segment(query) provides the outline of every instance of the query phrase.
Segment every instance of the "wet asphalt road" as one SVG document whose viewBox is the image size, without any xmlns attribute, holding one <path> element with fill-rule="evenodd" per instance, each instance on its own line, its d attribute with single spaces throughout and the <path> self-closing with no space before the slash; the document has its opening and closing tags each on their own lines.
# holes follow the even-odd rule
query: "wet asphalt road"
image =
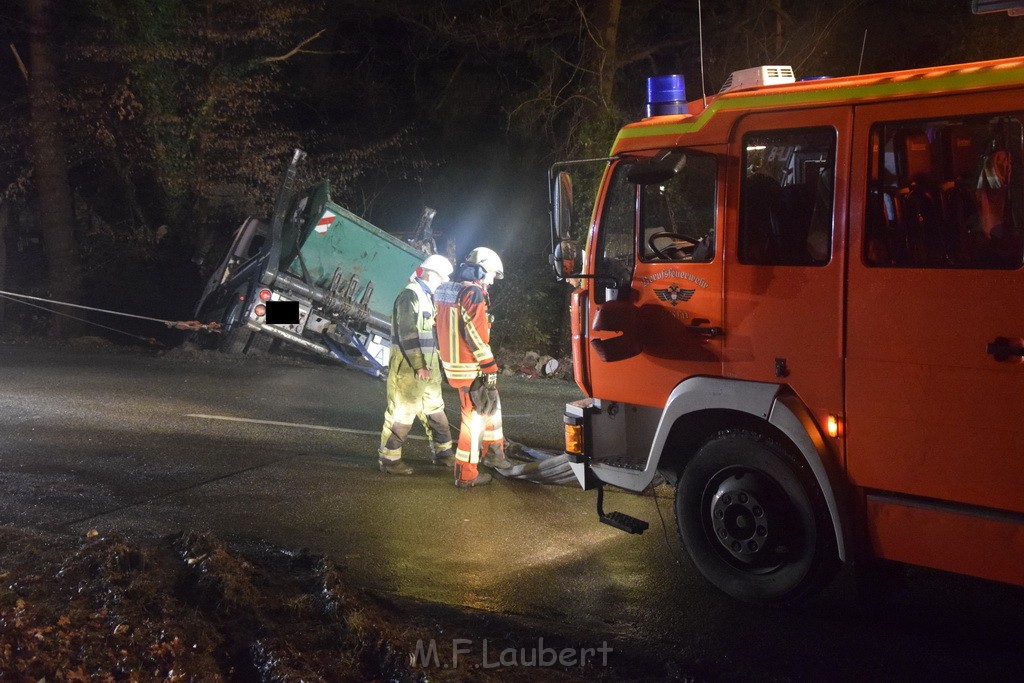
<svg viewBox="0 0 1024 683">
<path fill-rule="evenodd" d="M 607 639 L 683 675 L 705 680 L 1024 680 L 1024 590 L 917 569 L 877 607 L 865 607 L 854 588 L 853 573 L 845 569 L 825 591 L 799 608 L 781 611 L 749 608 L 719 595 L 697 576 L 676 539 L 670 490 L 663 486 L 655 497 L 609 491 L 605 506 L 648 520 L 652 528 L 642 536 L 631 536 L 597 523 L 592 495 L 571 487 L 504 481 L 468 492 L 453 488 L 450 473 L 428 464 L 426 443 L 419 438 L 407 446 L 413 477 L 389 477 L 377 472 L 375 454 L 384 402 L 384 384 L 343 368 L 277 359 L 234 359 L 208 353 L 156 356 L 135 352 L 0 345 L 0 524 L 77 534 L 93 529 L 130 535 L 165 534 L 187 529 L 210 530 L 230 541 L 268 543 L 330 555 L 357 585 L 414 599 L 522 618 L 592 648 Z M 561 405 L 580 396 L 574 384 L 501 378 L 506 437 L 530 446 L 555 450 L 561 443 Z"/>
</svg>

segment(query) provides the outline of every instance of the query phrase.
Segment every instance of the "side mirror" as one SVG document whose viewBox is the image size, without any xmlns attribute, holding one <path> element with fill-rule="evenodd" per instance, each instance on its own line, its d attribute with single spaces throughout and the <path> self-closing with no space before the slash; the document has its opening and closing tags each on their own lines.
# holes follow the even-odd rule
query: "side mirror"
<svg viewBox="0 0 1024 683">
<path fill-rule="evenodd" d="M 561 279 L 577 274 L 578 265 L 577 261 L 578 257 L 578 251 L 575 242 L 568 240 L 563 240 L 555 246 L 553 258 L 553 264 L 556 275 Z"/>
<path fill-rule="evenodd" d="M 564 241 L 570 239 L 573 216 L 573 198 L 572 181 L 568 172 L 560 171 L 555 178 L 553 192 L 552 220 L 555 233 L 559 239 Z"/>
</svg>

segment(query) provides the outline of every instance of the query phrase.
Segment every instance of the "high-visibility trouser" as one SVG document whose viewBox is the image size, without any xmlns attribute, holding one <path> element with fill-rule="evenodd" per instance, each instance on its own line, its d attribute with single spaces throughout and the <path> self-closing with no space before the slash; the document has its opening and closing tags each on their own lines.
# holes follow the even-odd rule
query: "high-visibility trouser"
<svg viewBox="0 0 1024 683">
<path fill-rule="evenodd" d="M 461 411 L 461 420 L 456 457 L 455 473 L 458 480 L 467 481 L 477 478 L 478 472 L 478 464 L 485 453 L 492 450 L 500 454 L 504 449 L 500 399 L 496 411 L 491 416 L 484 416 L 475 411 L 468 387 L 461 387 L 459 392 Z"/>
<path fill-rule="evenodd" d="M 390 459 L 400 458 L 403 445 L 415 420 L 419 418 L 431 443 L 433 455 L 452 448 L 451 432 L 444 406 L 441 390 L 441 374 L 437 357 L 433 356 L 430 366 L 432 377 L 428 380 L 419 380 L 401 353 L 392 353 L 387 381 L 387 402 L 378 457 Z"/>
</svg>

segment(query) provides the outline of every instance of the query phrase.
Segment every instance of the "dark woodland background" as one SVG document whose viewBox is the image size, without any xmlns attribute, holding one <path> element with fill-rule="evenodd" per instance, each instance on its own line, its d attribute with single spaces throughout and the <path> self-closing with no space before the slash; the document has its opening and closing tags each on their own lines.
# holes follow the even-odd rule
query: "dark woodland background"
<svg viewBox="0 0 1024 683">
<path fill-rule="evenodd" d="M 479 243 L 500 251 L 508 277 L 494 289 L 495 344 L 557 354 L 564 346 L 565 284 L 556 281 L 547 264 L 548 238 L 546 168 L 557 159 L 606 155 L 618 126 L 642 115 L 647 75 L 684 73 L 690 99 L 700 98 L 702 80 L 697 0 L 7 0 L 0 9 L 0 87 L 0 288 L 162 318 L 189 319 L 206 276 L 247 214 L 268 215 L 285 162 L 296 146 L 310 153 L 302 179 L 330 179 L 334 200 L 395 235 L 413 231 L 424 205 L 437 209 L 433 230 L 456 242 L 460 255 Z M 1024 54 L 1024 18 L 972 14 L 970 0 L 703 0 L 704 88 L 713 94 L 732 70 L 763 64 L 792 64 L 798 77 L 848 75 Z M 0 299 L 0 332 L 13 335 L 117 334 Z M 94 318 L 145 337 L 160 332 L 152 324 Z M 586 177 L 576 188 L 582 195 L 595 179 Z"/>
</svg>

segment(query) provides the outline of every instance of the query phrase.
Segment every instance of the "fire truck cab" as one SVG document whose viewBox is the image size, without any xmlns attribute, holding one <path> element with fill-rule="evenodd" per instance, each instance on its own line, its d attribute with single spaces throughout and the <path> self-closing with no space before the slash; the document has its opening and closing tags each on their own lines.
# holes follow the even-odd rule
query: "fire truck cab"
<svg viewBox="0 0 1024 683">
<path fill-rule="evenodd" d="M 571 306 L 575 380 L 589 398 L 566 406 L 566 452 L 584 489 L 597 488 L 601 520 L 640 533 L 647 523 L 618 513 L 604 514 L 600 493 L 604 484 L 642 492 L 659 473 L 674 485 L 677 529 L 696 567 L 714 585 L 735 598 L 758 603 L 787 603 L 807 595 L 830 579 L 841 562 L 880 557 L 1024 586 L 1024 176 L 1024 58 L 898 72 L 796 81 L 787 66 L 738 71 L 716 96 L 686 103 L 680 76 L 651 80 L 647 117 L 620 130 L 606 165 L 581 250 L 572 227 L 571 180 L 564 161 L 552 167 L 552 259 L 557 274 L 576 285 Z"/>
</svg>

